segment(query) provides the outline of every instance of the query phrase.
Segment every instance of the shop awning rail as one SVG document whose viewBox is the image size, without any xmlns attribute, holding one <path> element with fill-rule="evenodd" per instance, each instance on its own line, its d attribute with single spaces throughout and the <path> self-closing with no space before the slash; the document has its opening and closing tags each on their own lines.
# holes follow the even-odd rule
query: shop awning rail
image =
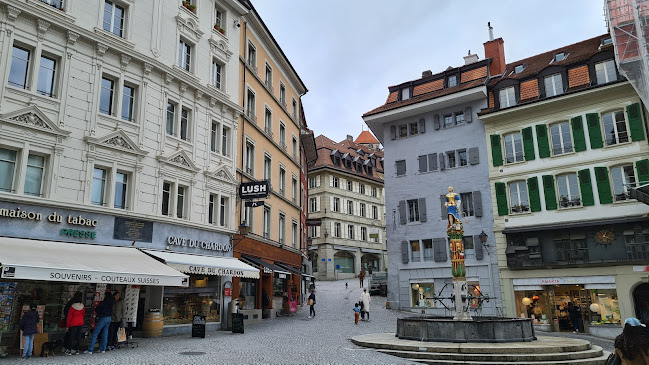
<svg viewBox="0 0 649 365">
<path fill-rule="evenodd" d="M 233 257 L 223 257 L 211 256 L 183 253 L 142 249 L 142 251 L 161 260 L 169 266 L 184 273 L 223 276 L 239 277 L 257 279 L 259 278 L 259 269 Z"/>
<path fill-rule="evenodd" d="M 87 244 L 0 237 L 0 278 L 5 279 L 13 279 L 68 282 L 122 284 L 162 286 L 188 286 L 189 282 L 188 276 L 154 259 L 135 248 Z"/>
<path fill-rule="evenodd" d="M 242 255 L 242 259 L 249 262 L 253 265 L 258 265 L 264 272 L 269 273 L 274 273 L 286 275 L 290 275 L 290 272 L 288 270 L 278 267 L 277 265 L 271 264 L 261 259 L 246 255 Z"/>
</svg>

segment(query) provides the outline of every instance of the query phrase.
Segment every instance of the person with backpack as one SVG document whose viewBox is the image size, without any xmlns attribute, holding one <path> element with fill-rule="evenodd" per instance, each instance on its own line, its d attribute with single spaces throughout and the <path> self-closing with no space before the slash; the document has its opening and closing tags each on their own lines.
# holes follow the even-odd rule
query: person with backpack
<svg viewBox="0 0 649 365">
<path fill-rule="evenodd" d="M 105 352 L 108 340 L 108 331 L 111 321 L 114 302 L 114 299 L 111 292 L 106 291 L 104 299 L 95 309 L 96 317 L 96 324 L 90 341 L 89 348 L 83 353 L 93 354 L 94 348 L 98 337 L 101 333 L 100 348 L 100 352 L 103 353 Z"/>
<path fill-rule="evenodd" d="M 79 350 L 81 346 L 81 342 L 83 333 L 82 328 L 84 323 L 85 313 L 85 307 L 83 303 L 82 293 L 77 291 L 72 299 L 74 301 L 69 308 L 66 317 L 66 321 L 65 350 L 65 354 L 68 355 L 79 354 Z M 74 348 L 72 344 L 73 340 L 75 343 Z"/>
<path fill-rule="evenodd" d="M 30 304 L 30 310 L 24 313 L 19 323 L 19 329 L 22 330 L 24 339 L 24 346 L 22 356 L 22 358 L 31 358 L 33 354 L 33 343 L 35 335 L 38 331 L 38 324 L 40 320 L 38 312 L 36 310 L 38 305 L 34 304 Z"/>
</svg>

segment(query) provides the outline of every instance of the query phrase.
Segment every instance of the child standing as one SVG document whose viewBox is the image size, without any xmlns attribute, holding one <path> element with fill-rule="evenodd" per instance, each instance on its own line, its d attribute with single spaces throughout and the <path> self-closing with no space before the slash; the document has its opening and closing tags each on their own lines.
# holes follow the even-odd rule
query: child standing
<svg viewBox="0 0 649 365">
<path fill-rule="evenodd" d="M 355 323 L 357 326 L 359 322 L 360 310 L 359 303 L 355 303 L 355 307 L 353 308 L 355 321 Z"/>
<path fill-rule="evenodd" d="M 31 358 L 33 353 L 33 346 L 34 336 L 38 331 L 38 323 L 40 319 L 38 314 L 36 310 L 38 305 L 32 303 L 30 306 L 30 310 L 24 313 L 19 323 L 19 328 L 23 331 L 24 343 L 24 347 L 22 357 L 25 358 Z"/>
</svg>

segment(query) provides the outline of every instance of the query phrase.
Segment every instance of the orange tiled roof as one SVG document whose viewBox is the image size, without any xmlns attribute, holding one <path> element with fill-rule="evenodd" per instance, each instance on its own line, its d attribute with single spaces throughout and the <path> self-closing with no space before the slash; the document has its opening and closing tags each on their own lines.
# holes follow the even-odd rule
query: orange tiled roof
<svg viewBox="0 0 649 365">
<path fill-rule="evenodd" d="M 346 139 L 346 140 L 337 143 L 322 134 L 315 138 L 318 157 L 315 163 L 309 164 L 309 172 L 321 168 L 329 168 L 368 179 L 374 180 L 383 184 L 383 179 L 381 176 L 383 169 L 380 162 L 384 155 L 382 150 L 374 149 L 368 147 Z M 364 171 L 358 171 L 353 168 L 349 169 L 342 165 L 338 166 L 333 163 L 331 155 L 333 151 L 338 151 L 341 157 L 348 153 L 352 160 L 358 158 L 359 162 L 364 163 L 368 160 L 370 155 L 373 154 L 376 156 L 376 167 L 373 166 L 371 176 Z M 358 153 L 359 149 L 363 154 Z"/>
<path fill-rule="evenodd" d="M 379 142 L 376 138 L 371 132 L 367 131 L 362 131 L 361 133 L 354 142 L 360 144 L 378 144 Z"/>
</svg>

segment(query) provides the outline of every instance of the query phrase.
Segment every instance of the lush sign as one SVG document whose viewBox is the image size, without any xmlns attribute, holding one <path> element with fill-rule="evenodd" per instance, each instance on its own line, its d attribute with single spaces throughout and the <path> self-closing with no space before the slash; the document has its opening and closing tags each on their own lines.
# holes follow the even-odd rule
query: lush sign
<svg viewBox="0 0 649 365">
<path fill-rule="evenodd" d="M 268 181 L 264 180 L 265 181 L 257 181 L 253 182 L 241 183 L 239 189 L 239 197 L 244 200 L 266 198 L 269 192 L 269 186 Z"/>
</svg>

